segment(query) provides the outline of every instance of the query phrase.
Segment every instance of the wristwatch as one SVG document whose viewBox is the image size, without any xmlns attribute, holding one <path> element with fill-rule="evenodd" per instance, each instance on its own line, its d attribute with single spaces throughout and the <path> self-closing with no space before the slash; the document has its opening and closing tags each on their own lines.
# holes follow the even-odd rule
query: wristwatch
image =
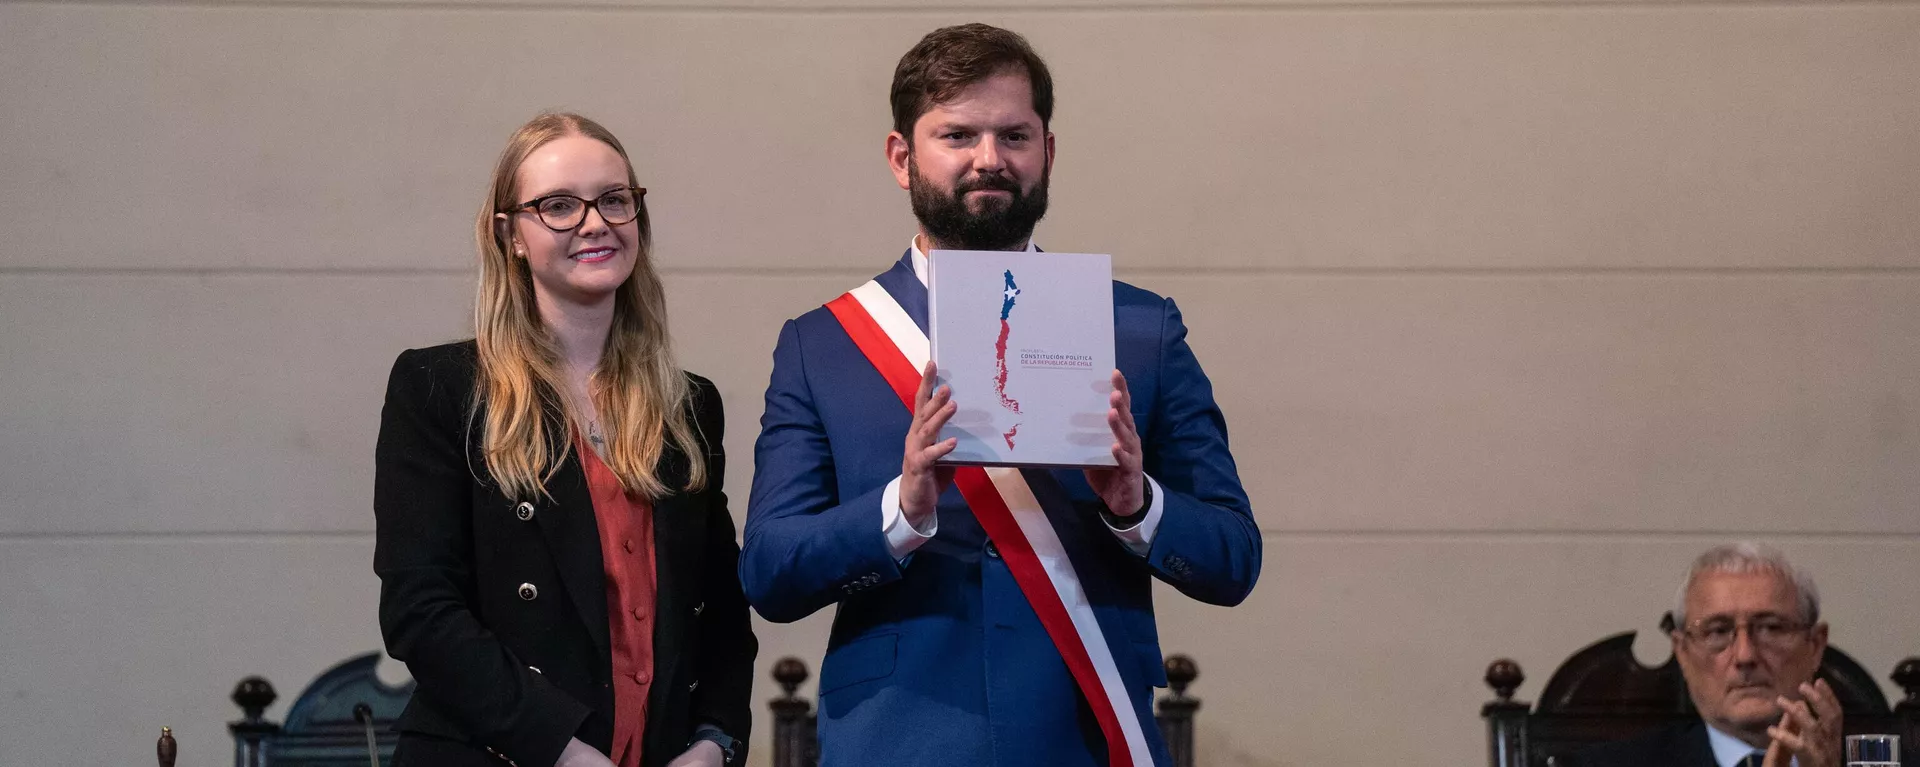
<svg viewBox="0 0 1920 767">
<path fill-rule="evenodd" d="M 692 743 L 696 743 L 703 740 L 715 743 L 723 753 L 723 764 L 727 767 L 740 767 L 743 763 L 742 744 L 736 739 L 715 728 L 707 727 L 696 733 Z"/>
<path fill-rule="evenodd" d="M 1153 484 L 1142 477 L 1143 501 L 1139 510 L 1135 514 L 1125 517 L 1115 514 L 1102 505 L 1100 512 L 1110 527 L 1117 530 L 1129 530 L 1138 525 L 1145 520 L 1145 512 L 1151 508 L 1153 500 Z"/>
</svg>

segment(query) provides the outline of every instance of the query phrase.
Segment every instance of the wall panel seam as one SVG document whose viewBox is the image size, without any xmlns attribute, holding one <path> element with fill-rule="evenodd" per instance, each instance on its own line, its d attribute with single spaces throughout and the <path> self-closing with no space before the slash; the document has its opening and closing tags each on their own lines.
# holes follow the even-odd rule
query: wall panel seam
<svg viewBox="0 0 1920 767">
<path fill-rule="evenodd" d="M 1509 10 L 1650 8 L 1681 9 L 1815 8 L 1826 9 L 1920 6 L 1920 0 L 1274 0 L 1266 2 L 1164 2 L 1135 4 L 1017 3 L 875 4 L 832 3 L 772 5 L 748 2 L 694 3 L 631 3 L 582 1 L 540 2 L 528 0 L 247 0 L 0 0 L 0 5 L 91 6 L 209 9 L 366 10 L 460 10 L 548 12 L 559 11 L 691 15 L 833 16 L 842 15 L 949 15 L 958 12 L 1010 15 L 1064 14 L 1157 14 L 1493 11 Z"/>
<path fill-rule="evenodd" d="M 1262 529 L 1262 541 L 1292 542 L 1412 541 L 1446 543 L 1563 543 L 1586 542 L 1658 543 L 1662 542 L 1755 540 L 1821 543 L 1888 543 L 1904 545 L 1920 544 L 1920 531 L 1841 531 L 1693 530 L 1636 530 L 1466 529 L 1455 530 L 1437 529 L 1380 530 L 1346 529 Z M 303 542 L 371 542 L 375 534 L 369 530 L 329 531 L 271 530 L 240 531 L 186 530 L 178 531 L 26 531 L 0 532 L 0 543 L 26 543 L 223 542 L 288 540 Z"/>
<path fill-rule="evenodd" d="M 1351 278 L 1448 277 L 1896 277 L 1920 276 L 1920 266 L 1780 266 L 1668 267 L 1664 266 L 1568 267 L 1543 266 L 1537 267 L 1446 266 L 1424 267 L 1318 266 L 1283 267 L 1155 266 L 1128 266 L 1123 263 L 1114 270 L 1119 276 L 1190 277 L 1326 277 Z M 471 267 L 288 267 L 13 267 L 0 267 L 0 277 L 140 277 L 196 279 L 230 277 L 337 278 L 450 277 L 471 278 L 475 275 Z M 677 267 L 663 264 L 658 271 L 665 276 L 766 278 L 871 276 L 880 266 L 770 267 Z"/>
<path fill-rule="evenodd" d="M 1555 542 L 1575 542 L 1605 540 L 1620 542 L 1650 542 L 1700 540 L 1724 541 L 1743 540 L 1822 542 L 1890 542 L 1920 544 L 1920 531 L 1787 531 L 1716 529 L 1682 530 L 1481 529 L 1414 529 L 1400 530 L 1322 529 L 1262 529 L 1263 540 L 1327 541 L 1350 540 L 1400 540 L 1432 542 Z"/>
</svg>

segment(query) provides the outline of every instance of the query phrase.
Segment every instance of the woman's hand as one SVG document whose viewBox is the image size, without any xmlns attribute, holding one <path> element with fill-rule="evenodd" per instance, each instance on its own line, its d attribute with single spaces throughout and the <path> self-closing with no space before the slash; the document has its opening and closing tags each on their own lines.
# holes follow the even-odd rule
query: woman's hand
<svg viewBox="0 0 1920 767">
<path fill-rule="evenodd" d="M 686 751 L 668 763 L 667 767 L 724 767 L 724 755 L 718 744 L 710 740 L 700 740 L 691 745 Z"/>
<path fill-rule="evenodd" d="M 596 749 L 582 742 L 575 738 L 570 740 L 555 763 L 555 767 L 615 767 L 611 760 Z"/>
</svg>

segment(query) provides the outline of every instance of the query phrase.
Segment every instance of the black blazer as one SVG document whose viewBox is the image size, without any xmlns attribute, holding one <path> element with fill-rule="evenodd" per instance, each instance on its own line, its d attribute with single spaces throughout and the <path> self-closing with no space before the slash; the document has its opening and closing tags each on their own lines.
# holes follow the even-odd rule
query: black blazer
<svg viewBox="0 0 1920 767">
<path fill-rule="evenodd" d="M 610 751 L 614 711 L 604 567 L 595 517 L 579 456 L 572 455 L 546 485 L 552 499 L 535 500 L 527 510 L 493 484 L 479 451 L 481 420 L 468 417 L 478 368 L 475 345 L 470 341 L 401 353 L 390 376 L 376 451 L 375 510 L 377 529 L 374 569 L 381 580 L 380 623 L 388 653 L 408 665 L 418 688 L 399 721 L 400 753 L 433 764 L 551 766 L 571 737 Z M 653 641 L 654 671 L 643 744 L 647 765 L 662 765 L 685 750 L 697 726 L 710 723 L 744 744 L 749 735 L 752 664 L 757 648 L 737 575 L 738 545 L 724 494 L 723 418 L 721 401 L 712 383 L 690 373 L 696 422 L 707 453 L 708 489 L 654 500 L 657 592 Z M 669 488 L 685 484 L 687 459 L 670 447 L 658 470 Z"/>
<path fill-rule="evenodd" d="M 1718 767 L 1703 722 L 1695 720 L 1661 728 L 1634 738 L 1592 746 L 1573 755 L 1571 767 Z"/>
</svg>

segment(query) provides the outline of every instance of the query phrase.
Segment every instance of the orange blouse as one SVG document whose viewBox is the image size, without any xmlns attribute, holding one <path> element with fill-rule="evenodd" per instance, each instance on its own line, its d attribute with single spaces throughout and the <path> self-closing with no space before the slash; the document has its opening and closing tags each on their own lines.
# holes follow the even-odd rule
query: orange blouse
<svg viewBox="0 0 1920 767">
<path fill-rule="evenodd" d="M 604 564 L 615 706 L 611 760 L 621 767 L 640 767 L 649 691 L 653 680 L 653 620 L 657 594 L 653 508 L 646 497 L 625 493 L 618 479 L 584 440 L 576 440 L 597 521 Z"/>
</svg>

